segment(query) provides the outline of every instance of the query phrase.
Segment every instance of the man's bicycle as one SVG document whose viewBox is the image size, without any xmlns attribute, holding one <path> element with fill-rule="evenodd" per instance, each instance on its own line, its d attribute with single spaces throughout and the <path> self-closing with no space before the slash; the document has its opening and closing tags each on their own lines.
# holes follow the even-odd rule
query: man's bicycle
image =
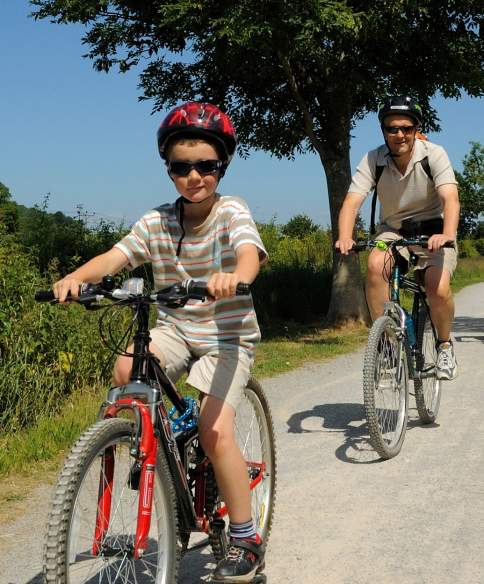
<svg viewBox="0 0 484 584">
<path fill-rule="evenodd" d="M 388 253 L 388 261 L 384 269 L 389 272 L 390 301 L 385 303 L 383 315 L 375 320 L 370 331 L 364 359 L 363 382 L 364 404 L 371 445 L 384 460 L 397 456 L 402 447 L 407 427 L 409 394 L 409 379 L 413 380 L 417 412 L 424 425 L 434 422 L 438 413 L 441 397 L 441 382 L 436 375 L 437 347 L 437 333 L 432 321 L 424 287 L 420 279 L 405 276 L 402 272 L 402 258 L 397 250 L 416 246 L 427 248 L 428 237 L 420 236 L 386 242 L 378 240 L 357 243 L 352 251 L 362 251 L 369 248 L 377 248 Z M 406 290 L 414 296 L 410 313 L 400 303 L 400 290 Z M 411 252 L 410 264 L 415 266 L 417 257 Z"/>
<path fill-rule="evenodd" d="M 149 308 L 151 304 L 180 307 L 191 299 L 203 300 L 207 295 L 205 283 L 190 281 L 172 286 L 154 294 L 145 294 L 129 279 L 121 289 L 115 289 L 113 279 L 107 276 L 100 285 L 88 285 L 75 301 L 91 309 L 106 309 L 100 320 L 101 338 L 114 353 L 123 353 L 119 343 L 113 340 L 107 316 L 114 307 L 130 307 L 133 315 L 125 340 L 135 326 L 132 375 L 129 384 L 109 389 L 106 401 L 101 407 L 98 421 L 82 434 L 67 457 L 53 496 L 44 550 L 44 577 L 46 582 L 60 584 L 176 584 L 180 557 L 188 548 L 192 532 L 205 532 L 216 560 L 223 558 L 228 546 L 225 520 L 227 509 L 217 488 L 213 469 L 199 442 L 197 427 L 198 403 L 193 399 L 181 395 L 149 348 Z M 257 381 L 251 377 L 236 413 L 236 433 L 238 442 L 246 462 L 254 522 L 265 544 L 269 535 L 273 516 L 276 484 L 276 458 L 272 417 L 265 394 Z M 52 291 L 36 293 L 38 301 L 53 301 Z M 248 285 L 239 285 L 238 293 L 249 293 Z M 265 577 L 260 573 L 253 582 L 263 582 Z M 113 303 L 100 303 L 107 298 Z"/>
</svg>

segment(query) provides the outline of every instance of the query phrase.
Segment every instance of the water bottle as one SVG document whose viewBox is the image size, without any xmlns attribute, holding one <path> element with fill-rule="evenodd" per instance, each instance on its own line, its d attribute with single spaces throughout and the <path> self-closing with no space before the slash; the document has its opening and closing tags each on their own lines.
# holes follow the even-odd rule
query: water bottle
<svg viewBox="0 0 484 584">
<path fill-rule="evenodd" d="M 413 319 L 412 315 L 407 312 L 406 313 L 406 319 L 405 321 L 406 331 L 408 342 L 410 347 L 414 347 L 416 344 L 416 337 Z"/>
</svg>

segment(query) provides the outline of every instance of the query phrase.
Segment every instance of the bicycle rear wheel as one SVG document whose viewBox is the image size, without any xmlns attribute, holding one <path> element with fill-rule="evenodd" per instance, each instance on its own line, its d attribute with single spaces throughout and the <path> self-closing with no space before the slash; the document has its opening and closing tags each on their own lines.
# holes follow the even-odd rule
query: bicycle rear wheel
<svg viewBox="0 0 484 584">
<path fill-rule="evenodd" d="M 249 480 L 252 486 L 251 493 L 252 516 L 257 531 L 266 545 L 270 534 L 273 518 L 276 489 L 276 452 L 273 423 L 270 408 L 263 389 L 255 378 L 250 378 L 236 411 L 235 424 L 235 431 L 237 442 L 247 464 Z M 218 537 L 210 537 L 210 541 L 214 555 L 217 561 L 221 559 L 226 548 L 226 541 L 221 541 L 221 537 L 225 538 L 225 531 L 218 532 Z"/>
<path fill-rule="evenodd" d="M 179 559 L 178 533 L 175 491 L 163 452 L 159 452 L 155 474 L 151 523 L 147 546 L 141 558 L 135 559 L 133 553 L 138 511 L 139 491 L 137 487 L 134 465 L 135 460 L 130 453 L 132 443 L 133 425 L 127 419 L 108 419 L 96 423 L 80 437 L 67 458 L 55 490 L 48 522 L 47 535 L 44 551 L 44 576 L 46 582 L 60 584 L 169 584 L 176 581 Z M 98 553 L 94 553 L 93 546 L 100 498 L 107 495 L 111 500 L 109 517 L 103 517 L 107 524 Z"/>
<path fill-rule="evenodd" d="M 421 421 L 426 424 L 434 422 L 437 416 L 440 405 L 441 395 L 441 381 L 437 379 L 436 374 L 437 350 L 436 346 L 437 340 L 428 311 L 423 306 L 419 312 L 418 318 L 417 337 L 417 354 L 416 365 L 417 373 L 431 376 L 414 380 L 414 387 L 417 410 Z"/>
<path fill-rule="evenodd" d="M 398 339 L 397 332 L 398 327 L 393 319 L 388 316 L 382 316 L 375 321 L 371 329 L 364 359 L 363 383 L 364 395 L 364 404 L 370 437 L 370 443 L 380 456 L 384 459 L 392 458 L 400 452 L 406 431 L 408 412 L 408 369 L 406 355 L 403 341 Z"/>
</svg>

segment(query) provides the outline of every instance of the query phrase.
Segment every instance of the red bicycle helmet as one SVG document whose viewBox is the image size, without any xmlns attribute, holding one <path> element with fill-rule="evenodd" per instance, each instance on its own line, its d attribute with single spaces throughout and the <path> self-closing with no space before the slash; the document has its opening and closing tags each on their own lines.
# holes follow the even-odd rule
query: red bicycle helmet
<svg viewBox="0 0 484 584">
<path fill-rule="evenodd" d="M 166 150 L 169 140 L 175 136 L 184 136 L 213 138 L 221 148 L 223 156 L 224 169 L 228 166 L 234 154 L 237 142 L 236 133 L 230 118 L 216 106 L 206 103 L 188 102 L 174 108 L 164 119 L 157 133 L 158 147 L 161 158 L 166 159 Z"/>
<path fill-rule="evenodd" d="M 385 101 L 378 109 L 378 118 L 381 124 L 383 124 L 383 119 L 389 115 L 400 114 L 408 115 L 413 118 L 419 126 L 422 124 L 422 110 L 420 105 L 412 98 L 408 96 L 394 96 Z"/>
</svg>

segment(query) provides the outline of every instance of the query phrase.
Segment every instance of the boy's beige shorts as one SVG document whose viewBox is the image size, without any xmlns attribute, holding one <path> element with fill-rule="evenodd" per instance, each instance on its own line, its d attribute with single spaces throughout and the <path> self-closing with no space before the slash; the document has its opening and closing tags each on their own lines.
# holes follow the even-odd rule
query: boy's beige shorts
<svg viewBox="0 0 484 584">
<path fill-rule="evenodd" d="M 206 394 L 214 396 L 228 403 L 236 409 L 249 379 L 253 359 L 245 349 L 220 345 L 216 348 L 204 349 L 189 347 L 177 331 L 175 325 L 167 323 L 158 323 L 156 327 L 150 331 L 153 351 L 160 360 L 171 380 L 175 382 L 184 372 L 189 371 L 187 383 L 196 389 Z"/>
</svg>

